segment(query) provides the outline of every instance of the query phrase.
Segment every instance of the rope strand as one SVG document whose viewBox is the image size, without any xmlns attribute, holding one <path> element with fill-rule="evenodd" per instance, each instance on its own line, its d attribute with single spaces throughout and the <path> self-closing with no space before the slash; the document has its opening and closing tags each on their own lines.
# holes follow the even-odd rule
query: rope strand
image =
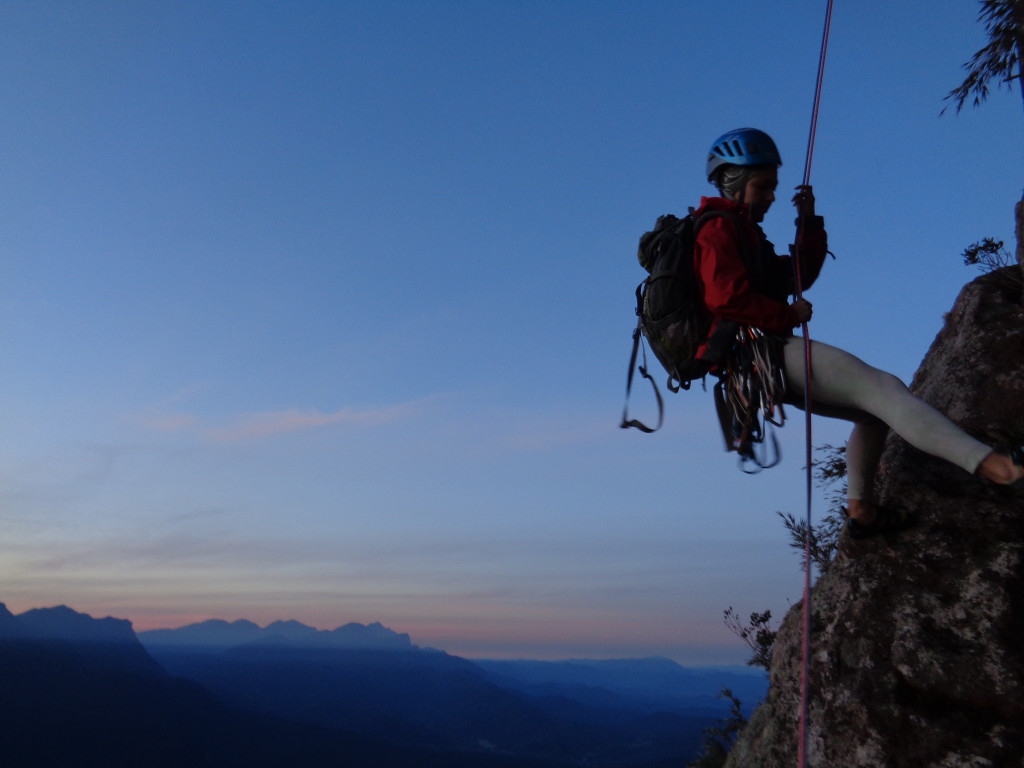
<svg viewBox="0 0 1024 768">
<path fill-rule="evenodd" d="M 802 322 L 804 350 L 804 395 L 806 470 L 806 519 L 804 549 L 804 583 L 801 664 L 801 694 L 799 723 L 798 768 L 807 768 L 809 733 L 808 723 L 809 715 L 810 644 L 811 626 L 811 544 L 813 468 L 813 450 L 811 400 L 811 382 L 812 372 L 811 343 L 807 322 Z M 809 186 L 811 169 L 831 20 L 833 0 L 828 0 L 821 46 L 804 171 L 803 186 Z M 794 250 L 794 266 L 796 299 L 802 298 L 802 284 L 799 247 L 801 238 L 798 230 L 797 246 Z"/>
<path fill-rule="evenodd" d="M 833 4 L 833 0 L 828 0 L 821 46 L 819 57 L 819 61 L 808 141 L 803 180 L 803 185 L 808 185 L 810 181 L 810 175 L 813 156 L 813 148 L 815 142 L 820 101 L 830 29 Z"/>
</svg>

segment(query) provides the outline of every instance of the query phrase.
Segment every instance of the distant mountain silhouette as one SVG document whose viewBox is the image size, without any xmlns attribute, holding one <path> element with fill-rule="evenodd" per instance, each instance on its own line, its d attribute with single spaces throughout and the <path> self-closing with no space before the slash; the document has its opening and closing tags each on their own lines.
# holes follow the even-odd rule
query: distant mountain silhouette
<svg viewBox="0 0 1024 768">
<path fill-rule="evenodd" d="M 697 750 L 704 728 L 722 716 L 722 703 L 710 698 L 711 684 L 704 680 L 688 695 L 668 696 L 674 686 L 696 685 L 694 674 L 665 659 L 606 662 L 473 662 L 414 645 L 408 637 L 377 624 L 347 624 L 329 632 L 291 621 L 260 627 L 248 621 L 208 621 L 182 628 L 134 634 L 127 620 L 92 618 L 64 606 L 33 610 L 15 617 L 0 603 L 0 759 L 5 768 L 163 766 L 347 766 L 401 768 L 563 768 L 586 765 L 598 768 L 655 768 L 684 764 Z"/>
<path fill-rule="evenodd" d="M 199 685 L 168 675 L 138 644 L 127 621 L 95 619 L 62 606 L 14 616 L 0 603 L 0 763 L 6 768 L 192 768 L 197 765 L 230 768 L 321 768 L 345 766 L 383 768 L 566 768 L 565 764 L 515 757 L 421 749 L 389 743 L 339 729 L 289 721 L 227 705 Z"/>
<path fill-rule="evenodd" d="M 296 621 L 276 621 L 264 628 L 245 620 L 230 622 L 213 619 L 174 629 L 149 630 L 139 633 L 138 638 L 148 647 L 164 646 L 225 649 L 251 643 L 284 644 L 296 647 L 323 648 L 361 648 L 387 650 L 409 650 L 415 648 L 407 634 L 398 634 L 376 622 L 366 626 L 356 623 L 349 623 L 332 630 L 318 630 Z"/>
<path fill-rule="evenodd" d="M 33 609 L 16 616 L 16 623 L 29 632 L 33 636 L 85 642 L 117 643 L 134 646 L 138 646 L 138 640 L 129 621 L 110 617 L 98 619 L 77 612 L 64 605 L 49 608 Z"/>
<path fill-rule="evenodd" d="M 0 603 L 0 640 L 10 638 L 19 637 L 24 635 L 26 630 L 18 620 L 7 608 L 5 604 Z"/>
<path fill-rule="evenodd" d="M 63 606 L 31 610 L 13 617 L 4 605 L 0 603 L 0 639 L 12 641 L 22 640 L 35 646 L 62 650 L 76 655 L 94 666 L 149 677 L 161 675 L 162 671 L 137 639 L 128 620 L 110 618 L 96 619 Z"/>
</svg>

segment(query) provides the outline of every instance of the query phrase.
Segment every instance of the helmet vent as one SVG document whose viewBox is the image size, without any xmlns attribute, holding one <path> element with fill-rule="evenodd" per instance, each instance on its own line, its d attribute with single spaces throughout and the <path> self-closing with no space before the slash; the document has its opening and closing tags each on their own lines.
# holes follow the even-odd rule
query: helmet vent
<svg viewBox="0 0 1024 768">
<path fill-rule="evenodd" d="M 773 140 L 761 130 L 750 128 L 740 128 L 725 134 L 715 141 L 707 157 L 706 175 L 710 181 L 716 169 L 722 165 L 733 164 L 745 166 L 767 164 L 778 166 L 783 163 Z"/>
</svg>

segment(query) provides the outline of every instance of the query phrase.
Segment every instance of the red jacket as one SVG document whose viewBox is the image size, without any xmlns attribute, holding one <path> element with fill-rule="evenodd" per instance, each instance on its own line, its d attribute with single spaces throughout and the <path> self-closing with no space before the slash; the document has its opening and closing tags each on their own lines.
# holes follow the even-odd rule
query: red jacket
<svg viewBox="0 0 1024 768">
<path fill-rule="evenodd" d="M 694 268 L 706 308 L 715 320 L 726 319 L 757 328 L 769 333 L 787 336 L 800 324 L 787 298 L 795 292 L 791 256 L 776 256 L 773 246 L 756 223 L 750 220 L 747 205 L 716 197 L 704 197 L 696 213 L 698 217 L 707 211 L 718 210 L 730 212 L 737 217 L 714 217 L 705 222 L 699 230 L 694 251 Z M 798 242 L 800 258 L 802 289 L 809 288 L 818 276 L 827 253 L 827 237 L 821 217 L 815 217 L 806 226 Z M 741 255 L 741 242 L 745 244 L 758 274 L 751 274 Z M 703 355 L 704 345 L 698 351 L 698 357 Z"/>
</svg>

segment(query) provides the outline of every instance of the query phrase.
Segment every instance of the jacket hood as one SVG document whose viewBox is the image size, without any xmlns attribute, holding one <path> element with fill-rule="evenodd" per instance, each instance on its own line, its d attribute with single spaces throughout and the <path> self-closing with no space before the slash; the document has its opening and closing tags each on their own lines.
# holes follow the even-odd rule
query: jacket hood
<svg viewBox="0 0 1024 768">
<path fill-rule="evenodd" d="M 749 210 L 746 204 L 720 197 L 705 197 L 701 198 L 700 205 L 696 212 L 698 216 L 703 213 L 709 211 L 726 211 L 737 214 L 745 219 L 749 220 Z"/>
</svg>

